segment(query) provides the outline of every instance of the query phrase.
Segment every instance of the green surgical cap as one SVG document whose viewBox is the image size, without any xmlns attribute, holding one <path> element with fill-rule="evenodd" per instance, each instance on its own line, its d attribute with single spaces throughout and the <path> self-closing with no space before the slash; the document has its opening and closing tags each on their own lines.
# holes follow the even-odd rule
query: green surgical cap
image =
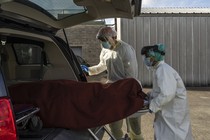
<svg viewBox="0 0 210 140">
<path fill-rule="evenodd" d="M 156 61 L 160 61 L 164 60 L 165 50 L 165 45 L 161 44 L 156 44 L 158 45 L 154 45 L 154 48 L 149 50 L 148 53 L 149 56 L 154 57 Z"/>
</svg>

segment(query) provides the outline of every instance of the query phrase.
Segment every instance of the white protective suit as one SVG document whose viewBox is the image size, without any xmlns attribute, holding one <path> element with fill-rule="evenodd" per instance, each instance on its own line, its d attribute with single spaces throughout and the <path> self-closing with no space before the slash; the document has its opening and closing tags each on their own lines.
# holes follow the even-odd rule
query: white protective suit
<svg viewBox="0 0 210 140">
<path fill-rule="evenodd" d="M 155 113 L 154 127 L 155 135 L 155 140 L 193 140 L 191 130 L 191 126 L 190 122 L 188 102 L 187 98 L 186 89 L 182 80 L 177 72 L 170 66 L 163 61 L 159 61 L 161 62 L 155 67 L 154 66 L 153 77 L 153 88 L 150 94 L 151 100 L 150 105 L 149 107 L 151 111 Z"/>
<path fill-rule="evenodd" d="M 135 50 L 131 46 L 124 42 L 120 40 L 119 39 L 115 49 L 111 50 L 102 48 L 102 50 L 100 56 L 100 60 L 99 64 L 95 66 L 89 67 L 89 75 L 96 75 L 106 70 L 108 71 L 107 78 L 109 83 L 110 82 L 114 82 L 121 79 L 132 77 L 137 79 L 138 77 L 138 65 L 137 63 Z"/>
<path fill-rule="evenodd" d="M 95 66 L 89 67 L 89 75 L 96 75 L 106 70 L 107 70 L 107 83 L 111 83 L 121 79 L 127 78 L 131 77 L 137 79 L 138 77 L 138 67 L 135 50 L 131 46 L 124 42 L 120 40 L 118 40 L 118 42 L 113 50 L 107 49 L 102 48 L 102 50 L 100 56 L 100 60 L 99 64 Z M 138 118 L 130 118 L 129 117 L 128 122 L 130 129 L 131 130 L 129 134 L 132 140 L 143 140 L 141 133 L 141 117 L 136 117 Z M 113 123 L 109 125 L 111 129 L 112 134 L 114 135 L 116 139 L 121 139 L 123 135 L 122 129 L 123 120 L 119 120 L 119 121 Z"/>
</svg>

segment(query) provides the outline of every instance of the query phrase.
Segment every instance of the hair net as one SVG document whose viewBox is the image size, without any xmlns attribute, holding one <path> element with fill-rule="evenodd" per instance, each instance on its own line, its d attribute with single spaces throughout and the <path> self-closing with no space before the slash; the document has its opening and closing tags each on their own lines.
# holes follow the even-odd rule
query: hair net
<svg viewBox="0 0 210 140">
<path fill-rule="evenodd" d="M 98 32 L 96 36 L 97 40 L 98 39 L 102 37 L 113 37 L 117 36 L 117 33 L 113 28 L 109 27 L 102 27 Z"/>
<path fill-rule="evenodd" d="M 141 53 L 142 55 L 146 55 L 152 57 L 154 57 L 156 61 L 162 61 L 164 59 L 165 51 L 165 45 L 161 44 L 156 44 L 158 45 L 150 46 L 146 46 L 142 48 Z"/>
</svg>

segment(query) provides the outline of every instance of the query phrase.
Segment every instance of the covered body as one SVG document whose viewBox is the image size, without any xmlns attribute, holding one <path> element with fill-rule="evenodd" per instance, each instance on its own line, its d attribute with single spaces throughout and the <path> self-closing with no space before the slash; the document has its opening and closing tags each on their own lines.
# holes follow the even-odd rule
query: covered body
<svg viewBox="0 0 210 140">
<path fill-rule="evenodd" d="M 57 127 L 75 129 L 82 129 L 95 127 L 110 123 L 124 118 L 134 113 L 139 110 L 143 107 L 143 100 L 145 95 L 138 81 L 132 78 L 121 80 L 110 84 L 92 83 L 80 82 L 68 80 L 52 80 L 35 82 L 23 83 L 17 84 L 9 87 L 9 91 L 14 104 L 32 104 L 40 108 L 40 112 L 39 114 L 43 122 L 45 127 Z"/>
</svg>

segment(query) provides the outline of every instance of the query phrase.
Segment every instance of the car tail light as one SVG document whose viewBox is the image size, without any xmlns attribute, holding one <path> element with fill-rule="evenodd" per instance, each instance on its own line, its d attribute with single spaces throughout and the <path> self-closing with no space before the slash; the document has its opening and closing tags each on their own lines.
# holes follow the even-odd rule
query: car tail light
<svg viewBox="0 0 210 140">
<path fill-rule="evenodd" d="M 17 139 L 17 134 L 15 122 L 12 111 L 10 101 L 9 99 L 0 99 L 0 140 L 17 140 L 18 138 Z"/>
</svg>

